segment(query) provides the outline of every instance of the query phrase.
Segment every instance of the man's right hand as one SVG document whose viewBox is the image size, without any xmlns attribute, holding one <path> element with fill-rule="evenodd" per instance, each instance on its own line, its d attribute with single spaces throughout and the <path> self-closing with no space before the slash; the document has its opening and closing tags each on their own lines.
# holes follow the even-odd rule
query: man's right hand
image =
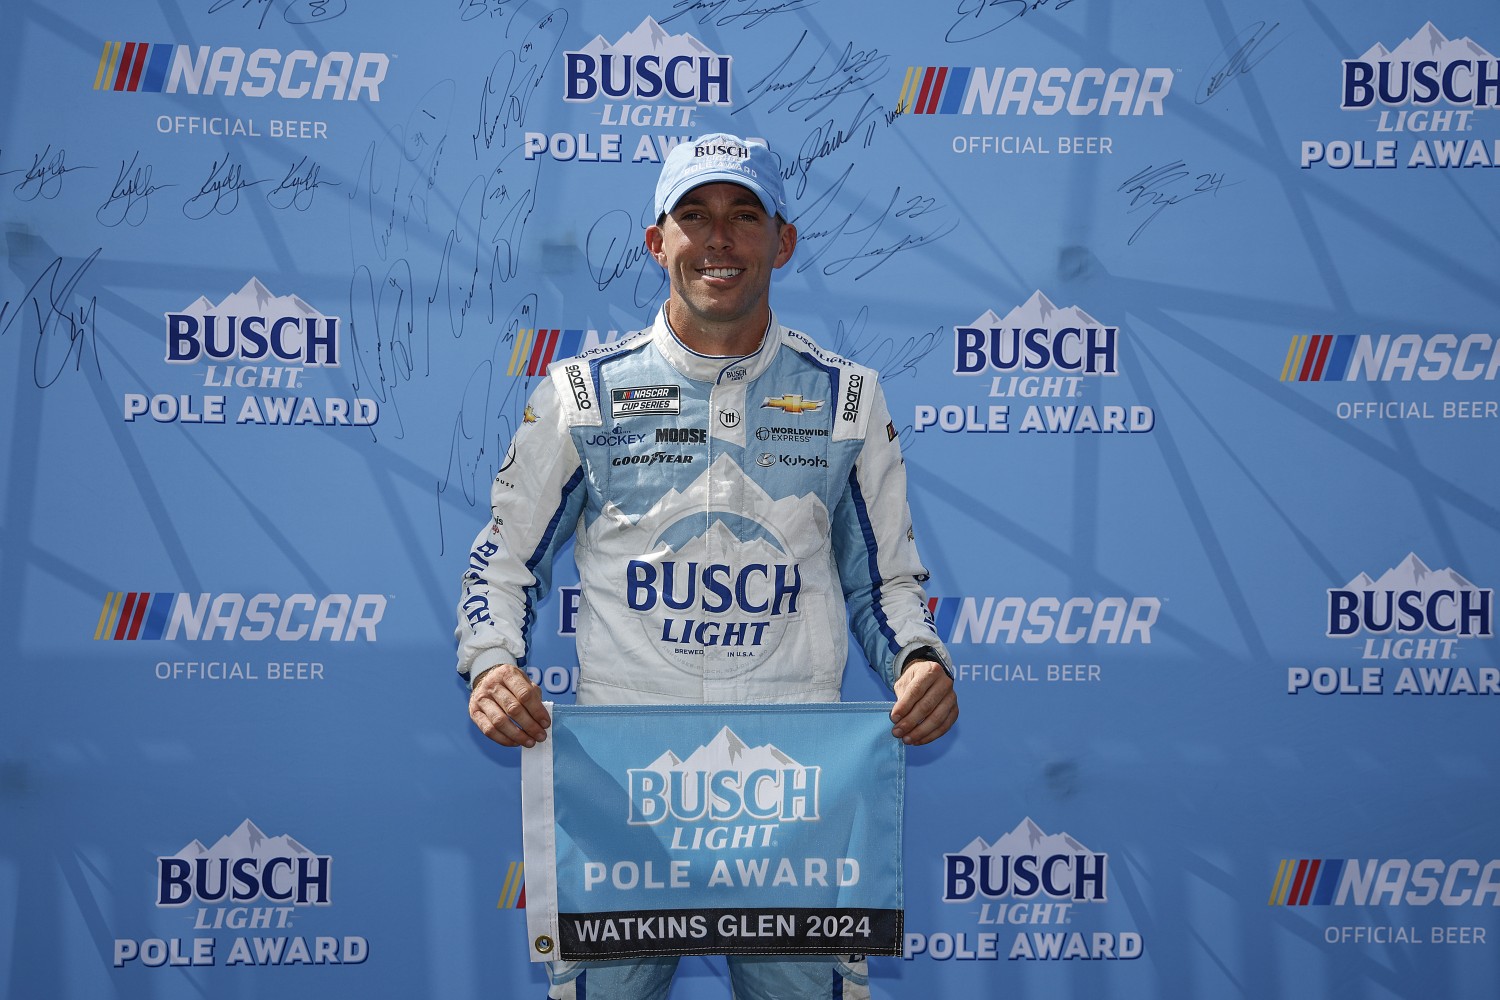
<svg viewBox="0 0 1500 1000">
<path fill-rule="evenodd" d="M 471 719 L 489 739 L 504 746 L 521 746 L 529 748 L 544 740 L 551 720 L 545 707 L 540 689 L 515 664 L 501 664 L 483 673 L 472 688 L 469 709 Z"/>
</svg>

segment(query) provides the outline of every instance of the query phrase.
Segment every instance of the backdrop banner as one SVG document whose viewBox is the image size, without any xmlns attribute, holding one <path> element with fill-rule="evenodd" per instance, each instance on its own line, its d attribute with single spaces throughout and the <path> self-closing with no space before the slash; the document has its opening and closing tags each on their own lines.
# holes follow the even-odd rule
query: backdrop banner
<svg viewBox="0 0 1500 1000">
<path fill-rule="evenodd" d="M 906 748 L 890 735 L 889 706 L 877 702 L 815 705 L 599 706 L 548 705 L 554 720 L 548 739 L 522 755 L 528 926 L 532 960 L 612 958 L 675 954 L 837 953 L 901 954 L 903 920 L 901 842 Z"/>
</svg>

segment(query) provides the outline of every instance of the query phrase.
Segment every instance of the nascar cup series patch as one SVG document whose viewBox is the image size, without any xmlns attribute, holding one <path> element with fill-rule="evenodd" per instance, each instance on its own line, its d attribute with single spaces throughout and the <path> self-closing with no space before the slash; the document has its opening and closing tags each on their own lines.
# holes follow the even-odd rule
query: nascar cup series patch
<svg viewBox="0 0 1500 1000">
<path fill-rule="evenodd" d="M 905 746 L 890 734 L 889 704 L 855 703 L 806 705 L 600 706 L 547 705 L 554 721 L 547 740 L 522 754 L 528 932 L 532 961 L 622 958 L 678 954 L 900 954 L 903 919 L 901 850 Z"/>
</svg>

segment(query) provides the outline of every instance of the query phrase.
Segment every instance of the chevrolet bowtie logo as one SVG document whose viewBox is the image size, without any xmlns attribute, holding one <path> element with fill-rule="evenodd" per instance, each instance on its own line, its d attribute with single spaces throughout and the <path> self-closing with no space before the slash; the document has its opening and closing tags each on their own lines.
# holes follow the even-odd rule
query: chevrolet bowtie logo
<svg viewBox="0 0 1500 1000">
<path fill-rule="evenodd" d="M 817 409 L 822 406 L 822 401 L 806 400 L 799 394 L 785 394 L 781 397 L 767 397 L 761 406 L 765 408 L 775 408 L 780 409 L 790 414 L 796 414 Z"/>
<path fill-rule="evenodd" d="M 534 423 L 538 422 L 538 416 L 534 411 L 530 405 L 527 405 L 523 412 L 523 423 Z"/>
</svg>

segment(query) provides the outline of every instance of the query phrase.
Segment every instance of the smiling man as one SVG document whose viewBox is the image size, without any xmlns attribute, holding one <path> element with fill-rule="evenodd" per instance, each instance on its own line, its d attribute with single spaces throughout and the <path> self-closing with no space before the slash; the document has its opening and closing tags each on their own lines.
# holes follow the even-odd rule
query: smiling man
<svg viewBox="0 0 1500 1000">
<path fill-rule="evenodd" d="M 670 292 L 652 326 L 613 344 L 555 364 L 535 391 L 492 490 L 492 518 L 472 547 L 459 610 L 459 670 L 471 681 L 470 716 L 484 734 L 501 745 L 530 747 L 545 739 L 550 717 L 524 670 L 535 605 L 548 594 L 555 552 L 573 537 L 582 593 L 578 630 L 579 704 L 789 703 L 838 701 L 851 628 L 868 662 L 895 690 L 891 735 L 913 746 L 932 742 L 953 727 L 958 711 L 949 658 L 926 613 L 925 572 L 915 546 L 899 444 L 875 372 L 822 350 L 806 335 L 781 325 L 769 305 L 772 275 L 792 258 L 798 235 L 787 215 L 779 164 L 764 143 L 716 133 L 672 149 L 654 192 L 657 223 L 645 229 L 645 246 L 669 276 Z M 730 957 L 736 1000 L 869 996 L 863 960 L 826 955 Z M 666 998 L 678 960 L 673 957 L 552 964 L 553 998 Z"/>
</svg>

